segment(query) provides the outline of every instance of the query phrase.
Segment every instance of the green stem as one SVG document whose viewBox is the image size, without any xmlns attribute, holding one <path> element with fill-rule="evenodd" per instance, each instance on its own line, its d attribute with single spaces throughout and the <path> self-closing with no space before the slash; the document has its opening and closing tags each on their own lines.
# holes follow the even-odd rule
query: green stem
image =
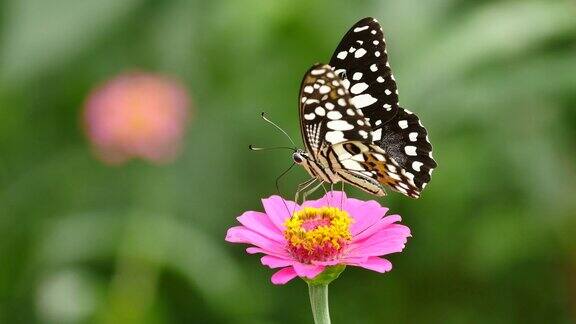
<svg viewBox="0 0 576 324">
<path fill-rule="evenodd" d="M 328 294 L 328 283 L 318 284 L 312 284 L 308 283 L 309 290 L 309 294 L 311 306 L 315 324 L 331 324 L 329 313 Z"/>
</svg>

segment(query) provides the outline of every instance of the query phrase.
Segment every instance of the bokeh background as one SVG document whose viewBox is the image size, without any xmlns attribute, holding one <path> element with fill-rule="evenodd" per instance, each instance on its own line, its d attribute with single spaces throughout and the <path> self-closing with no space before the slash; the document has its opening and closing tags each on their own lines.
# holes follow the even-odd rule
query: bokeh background
<svg viewBox="0 0 576 324">
<path fill-rule="evenodd" d="M 394 271 L 384 275 L 349 268 L 331 288 L 332 318 L 337 323 L 576 323 L 576 3 L 566 0 L 293 1 L 77 0 L 0 0 L 0 323 L 312 323 L 306 287 L 301 280 L 277 287 L 268 282 L 272 271 L 260 265 L 258 257 L 245 255 L 243 247 L 224 243 L 225 231 L 244 210 L 260 210 L 259 199 L 275 193 L 274 179 L 291 163 L 289 151 L 249 152 L 246 145 L 284 145 L 287 140 L 258 118 L 262 110 L 298 139 L 297 94 L 302 75 L 313 62 L 327 62 L 341 37 L 353 23 L 364 16 L 375 16 L 383 25 L 403 105 L 418 113 L 429 131 L 439 166 L 420 200 L 412 200 L 393 193 L 379 201 L 401 214 L 414 233 L 404 253 L 392 256 Z M 126 107 L 126 126 L 110 136 L 123 136 L 125 156 L 106 156 L 87 130 L 85 110 L 91 99 L 120 76 L 147 74 L 161 86 L 143 87 L 129 83 L 112 94 L 106 104 Z M 186 133 L 169 139 L 171 153 L 160 159 L 161 148 L 145 146 L 164 132 L 153 124 L 174 101 L 166 100 L 166 87 L 174 90 L 187 113 L 165 117 Z M 293 170 L 282 182 L 281 189 L 290 196 L 295 184 L 307 177 L 303 170 Z M 142 120 L 130 115 L 132 105 L 151 105 L 153 112 Z M 370 198 L 352 189 L 349 195 Z M 145 143 L 133 143 L 142 134 Z"/>
</svg>

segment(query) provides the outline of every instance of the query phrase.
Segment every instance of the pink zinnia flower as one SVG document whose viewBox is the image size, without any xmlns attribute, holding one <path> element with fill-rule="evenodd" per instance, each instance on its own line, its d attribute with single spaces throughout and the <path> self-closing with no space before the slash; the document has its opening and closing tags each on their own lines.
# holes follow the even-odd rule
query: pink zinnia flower
<svg viewBox="0 0 576 324">
<path fill-rule="evenodd" d="M 179 150 L 184 133 L 190 107 L 190 100 L 184 87 L 176 81 L 168 77 L 164 76 L 139 72 L 133 72 L 120 75 L 94 90 L 87 100 L 84 113 L 84 122 L 87 135 L 98 157 L 105 162 L 113 164 L 118 164 L 133 158 L 140 158 L 159 163 L 170 161 L 174 159 Z"/>
<path fill-rule="evenodd" d="M 320 199 L 305 202 L 300 206 L 291 201 L 284 201 L 280 196 L 273 196 L 262 200 L 265 212 L 247 211 L 237 219 L 243 225 L 230 228 L 227 233 L 226 240 L 233 243 L 245 243 L 253 245 L 246 250 L 249 254 L 260 253 L 266 254 L 261 258 L 262 264 L 272 268 L 282 268 L 271 277 L 274 284 L 283 284 L 298 276 L 311 279 L 324 271 L 328 266 L 343 265 L 356 266 L 383 273 L 391 270 L 393 264 L 380 256 L 402 251 L 410 234 L 410 228 L 397 223 L 401 221 L 400 215 L 384 216 L 388 210 L 375 201 L 363 201 L 346 197 L 345 193 L 333 191 L 328 193 Z"/>
</svg>

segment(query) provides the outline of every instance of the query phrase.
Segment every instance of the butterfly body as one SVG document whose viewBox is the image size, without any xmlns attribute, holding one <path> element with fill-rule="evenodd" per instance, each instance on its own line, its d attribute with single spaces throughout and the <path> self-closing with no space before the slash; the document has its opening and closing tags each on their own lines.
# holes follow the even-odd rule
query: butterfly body
<svg viewBox="0 0 576 324">
<path fill-rule="evenodd" d="M 313 177 L 321 181 L 333 184 L 334 183 L 338 183 L 342 179 L 329 167 L 328 163 L 324 162 L 327 159 L 324 157 L 319 157 L 313 158 L 307 153 L 301 150 L 294 153 L 293 158 L 294 162 L 300 165 Z"/>
<path fill-rule="evenodd" d="M 378 22 L 372 18 L 365 18 L 354 25 L 339 44 L 329 64 L 316 64 L 309 69 L 302 81 L 299 99 L 300 127 L 305 149 L 296 151 L 293 156 L 294 162 L 301 165 L 314 178 L 327 183 L 346 182 L 377 196 L 385 195 L 385 185 L 412 198 L 418 198 L 421 191 L 430 179 L 431 170 L 437 166 L 432 158 L 430 145 L 426 131 L 416 115 L 398 106 L 398 93 L 388 60 L 381 28 Z"/>
</svg>

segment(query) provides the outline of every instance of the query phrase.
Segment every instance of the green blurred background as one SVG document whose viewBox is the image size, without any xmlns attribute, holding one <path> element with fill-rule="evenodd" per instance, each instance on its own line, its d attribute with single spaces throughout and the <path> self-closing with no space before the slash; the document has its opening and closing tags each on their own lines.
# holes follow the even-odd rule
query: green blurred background
<svg viewBox="0 0 576 324">
<path fill-rule="evenodd" d="M 421 199 L 413 200 L 394 193 L 379 200 L 401 216 L 414 233 L 404 253 L 391 256 L 395 269 L 386 275 L 350 268 L 330 287 L 333 323 L 576 323 L 576 4 L 572 1 L 537 0 L 523 1 L 406 0 L 402 1 L 318 1 L 50 0 L 0 0 L 0 323 L 312 323 L 305 283 L 297 280 L 280 287 L 268 282 L 272 271 L 260 265 L 258 257 L 245 255 L 244 247 L 223 242 L 226 230 L 244 210 L 261 210 L 259 199 L 275 193 L 274 179 L 292 162 L 288 151 L 249 153 L 246 145 L 283 145 L 287 140 L 258 118 L 262 110 L 298 138 L 297 95 L 301 76 L 313 62 L 327 62 L 341 37 L 360 17 L 374 16 L 383 24 L 403 106 L 417 112 L 428 129 L 439 165 Z M 83 105 L 91 89 L 123 72 L 135 69 L 170 75 L 182 81 L 195 103 L 182 153 L 175 162 L 160 166 L 137 160 L 113 168 L 95 159 L 79 121 Z M 299 169 L 286 177 L 281 186 L 286 194 L 307 176 Z M 351 189 L 349 195 L 370 198 Z"/>
</svg>

